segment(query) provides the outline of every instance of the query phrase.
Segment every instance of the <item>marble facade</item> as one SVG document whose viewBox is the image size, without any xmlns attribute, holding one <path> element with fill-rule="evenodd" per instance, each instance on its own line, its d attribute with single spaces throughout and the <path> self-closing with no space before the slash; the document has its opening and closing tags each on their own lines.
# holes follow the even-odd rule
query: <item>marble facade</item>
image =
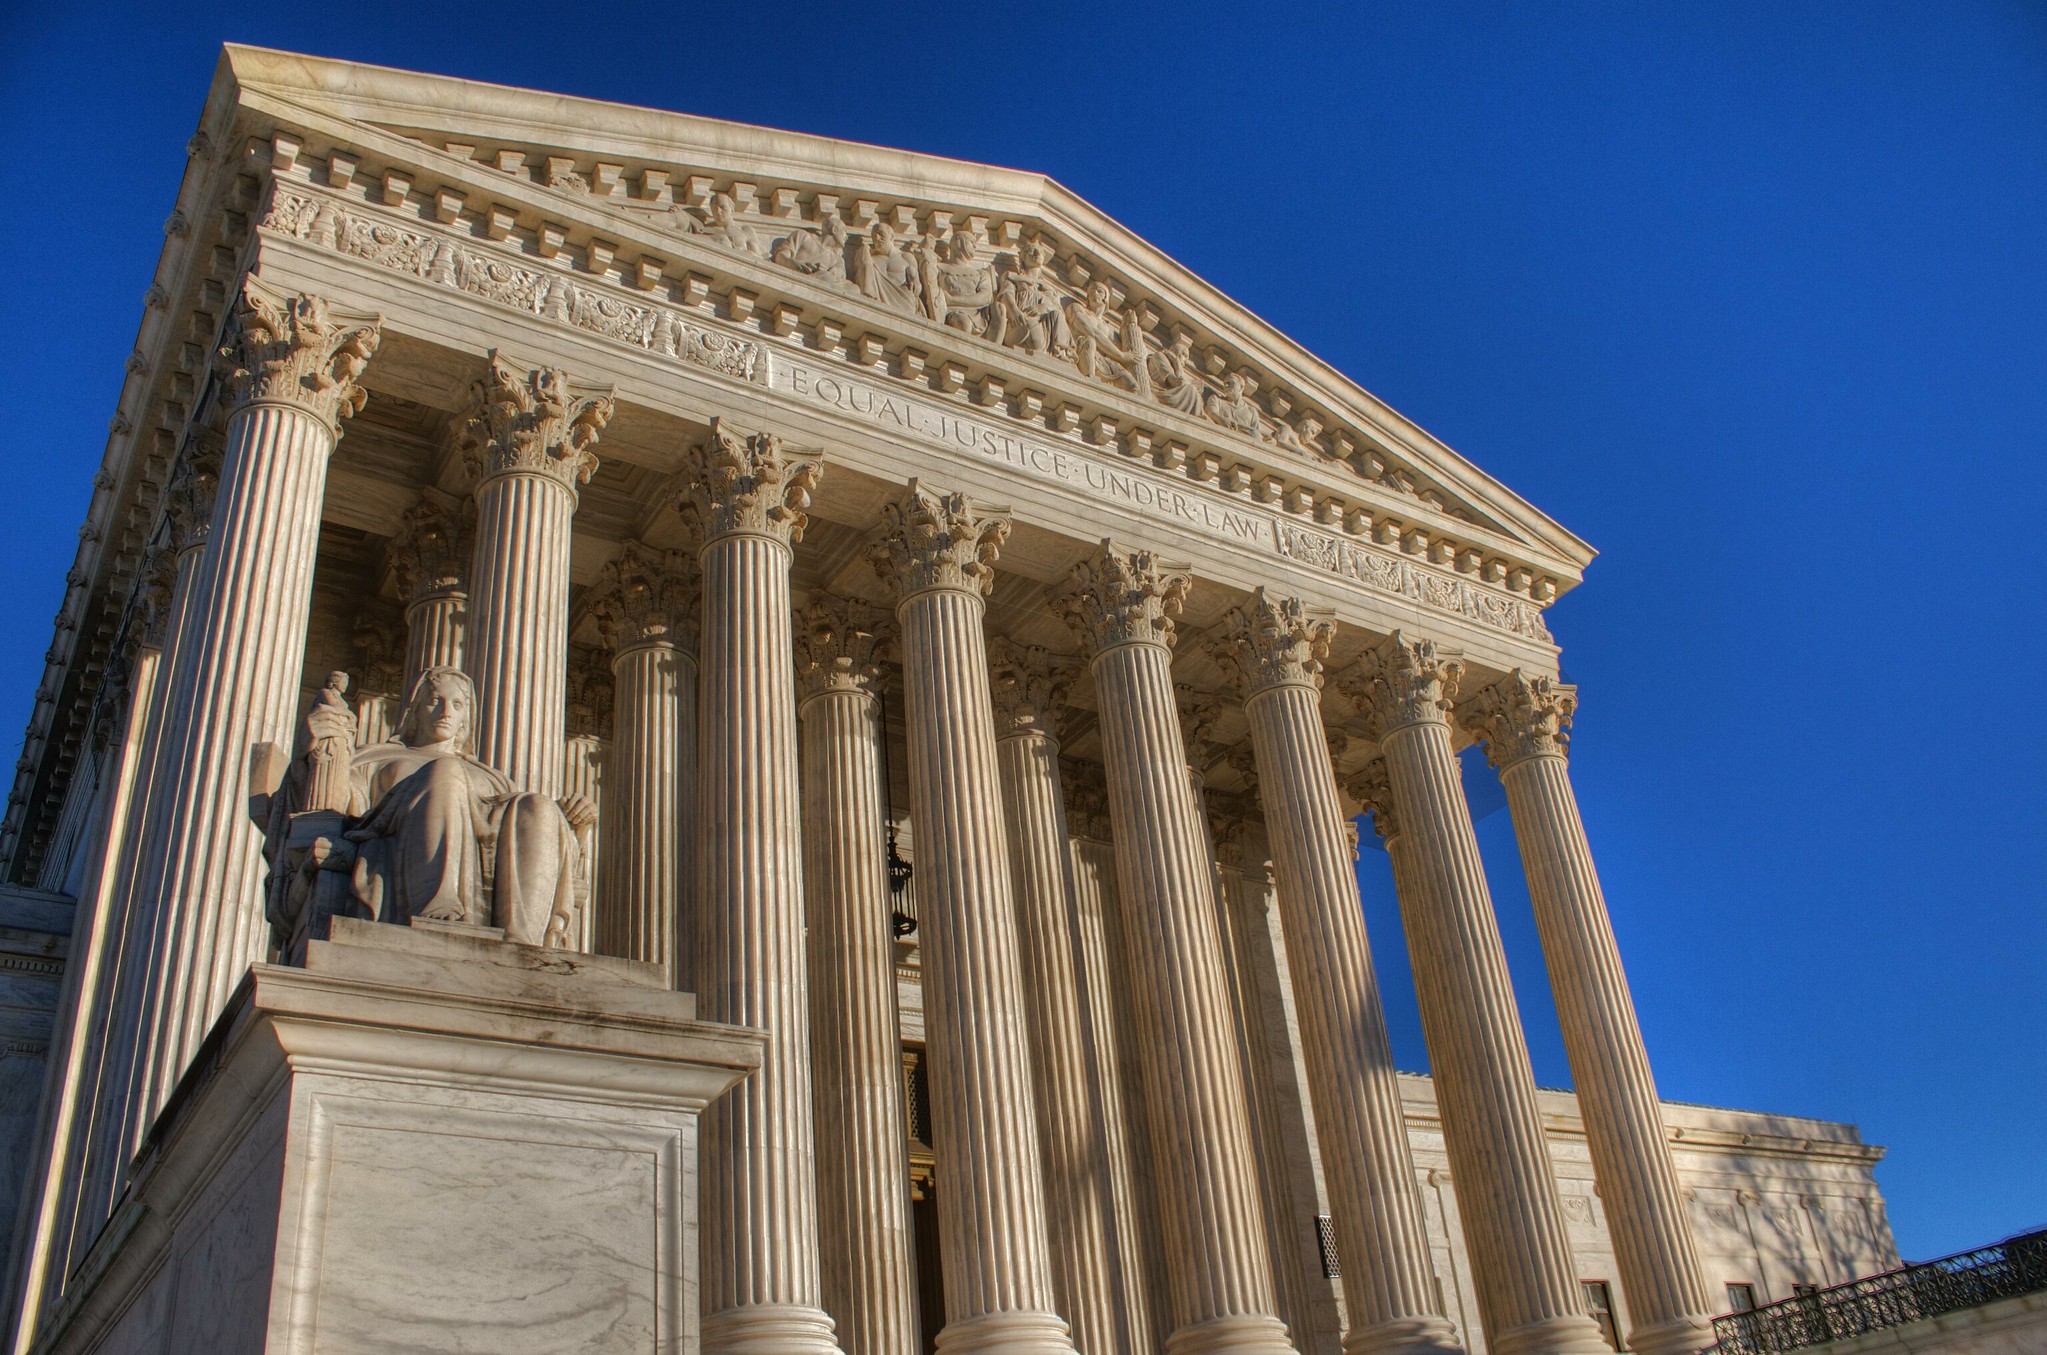
<svg viewBox="0 0 2047 1355">
<path fill-rule="evenodd" d="M 723 1096 L 692 1083 L 686 1199 L 701 1195 L 701 1292 L 665 1254 L 616 1263 L 576 1209 L 634 1218 L 617 1161 L 568 1166 L 603 1116 L 529 1104 L 518 1114 L 571 1122 L 547 1171 L 419 1170 L 412 1147 L 332 1163 L 414 1248 L 438 1245 L 419 1197 L 531 1189 L 618 1326 L 593 1336 L 585 1309 L 535 1319 L 536 1347 L 715 1352 L 1430 1352 L 1694 1355 L 1738 1282 L 1765 1298 L 1895 1261 L 1867 1149 L 1848 1127 L 1659 1102 L 1567 768 L 1576 701 L 1543 614 L 1593 558 L 1572 533 L 1073 195 L 1040 176 L 674 115 L 235 46 L 225 52 L 188 161 L 0 837 L 9 888 L 43 909 L 67 986 L 49 1031 L 40 1122 L 19 1132 L 21 1205 L 9 1259 L 10 1351 L 200 1349 L 152 1320 L 133 1206 L 162 1196 L 179 1108 L 221 1092 L 220 1050 L 266 993 L 420 929 L 493 929 L 533 967 L 632 965 L 633 984 L 560 997 L 632 1026 L 649 984 L 761 1053 Z M 413 1349 L 441 1310 L 456 1349 L 526 1294 L 500 1273 L 437 1292 L 366 1253 L 282 1268 L 286 1196 L 253 1203 L 269 1287 L 222 1299 L 208 1349 Z M 1536 1087 L 1456 755 L 1478 745 L 1505 786 L 1578 1093 Z M 1388 848 L 1435 1078 L 1395 1071 L 1375 975 L 1403 958 L 1370 945 L 1354 877 L 1360 814 Z M 479 1112 L 429 1096 L 387 1113 L 409 1134 Z M 300 1319 L 317 1270 L 340 1296 L 318 1330 Z M 382 1330 L 365 1286 L 409 1296 Z"/>
</svg>

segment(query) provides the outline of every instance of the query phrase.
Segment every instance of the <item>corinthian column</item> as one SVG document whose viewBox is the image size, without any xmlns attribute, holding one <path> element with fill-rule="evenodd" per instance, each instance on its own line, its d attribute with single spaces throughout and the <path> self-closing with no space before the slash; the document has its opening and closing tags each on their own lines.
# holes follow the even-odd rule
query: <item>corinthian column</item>
<svg viewBox="0 0 2047 1355">
<path fill-rule="evenodd" d="M 1112 1249 L 1114 1230 L 1112 1189 L 1093 1050 L 1108 1033 L 1093 1030 L 1083 1002 L 1082 949 L 1053 714 L 1073 676 L 1073 664 L 1054 660 L 1044 649 L 996 637 L 990 644 L 999 773 L 1002 783 L 1024 968 L 1034 1068 L 1033 1084 L 1056 1300 L 1078 1349 L 1090 1355 L 1115 1355 L 1126 1348 L 1118 1310 L 1132 1303 Z"/>
<path fill-rule="evenodd" d="M 865 602 L 819 593 L 796 620 L 796 662 L 803 744 L 805 845 L 812 988 L 823 1299 L 847 1355 L 907 1355 L 918 1348 L 917 1297 L 910 1234 L 908 1165 L 881 763 L 880 651 L 887 642 L 888 621 Z"/>
<path fill-rule="evenodd" d="M 160 927 L 179 941 L 159 953 L 164 973 L 159 1025 L 142 1033 L 162 1051 L 140 1117 L 153 1116 L 246 968 L 264 952 L 262 835 L 250 815 L 250 794 L 267 792 L 293 743 L 326 470 L 344 418 L 359 410 L 366 397 L 356 382 L 377 347 L 379 318 L 335 313 L 318 297 L 280 294 L 251 277 L 237 306 L 235 336 L 222 355 L 231 366 L 232 408 L 206 552 L 198 567 L 190 613 L 197 634 L 179 646 L 171 689 L 187 703 L 166 748 L 167 763 L 182 773 L 161 840 Z M 267 748 L 277 754 L 257 767 L 257 753 Z"/>
<path fill-rule="evenodd" d="M 1490 1353 L 1504 1355 L 1601 1355 L 1606 1346 L 1583 1309 L 1519 1015 L 1450 736 L 1449 712 L 1464 665 L 1426 640 L 1411 640 L 1397 632 L 1363 660 L 1346 685 L 1381 744 L 1406 851 L 1398 885 L 1423 1023 Z"/>
<path fill-rule="evenodd" d="M 997 766 L 983 610 L 997 552 L 1009 529 L 1008 518 L 975 509 L 964 494 L 940 495 L 913 481 L 902 498 L 886 507 L 886 527 L 871 556 L 877 571 L 895 591 L 902 644 L 930 1075 L 939 1153 L 936 1168 L 947 1325 L 937 1339 L 941 1352 L 1073 1352 L 1067 1325 L 1056 1313 L 1025 1032 L 1024 985 Z"/>
<path fill-rule="evenodd" d="M 1143 1050 L 1146 1109 L 1172 1296 L 1171 1355 L 1216 1351 L 1288 1351 L 1286 1328 L 1277 1317 L 1250 1142 L 1245 1084 L 1235 1056 L 1232 1012 L 1217 917 L 1216 874 L 1180 737 L 1171 670 L 1173 623 L 1190 582 L 1187 575 L 1163 566 L 1148 552 L 1123 551 L 1105 542 L 1053 604 L 1087 645 L 1100 702 L 1124 938 Z"/>
<path fill-rule="evenodd" d="M 790 587 L 791 543 L 800 540 L 820 464 L 786 458 L 779 439 L 769 434 L 739 436 L 714 419 L 709 445 L 691 450 L 683 509 L 698 520 L 703 583 L 699 680 L 696 981 L 703 1018 L 767 1031 L 762 1069 L 712 1104 L 702 1120 L 702 1342 L 705 1352 L 756 1355 L 838 1351 L 831 1320 L 821 1306 L 798 764 Z"/>
<path fill-rule="evenodd" d="M 1275 596 L 1260 588 L 1249 604 L 1227 614 L 1212 655 L 1237 685 L 1250 725 L 1319 1143 L 1339 1250 L 1345 1261 L 1346 1355 L 1455 1350 L 1451 1325 L 1434 1311 L 1431 1261 L 1391 1053 L 1357 890 L 1352 853 L 1321 716 L 1323 665 L 1335 628 L 1295 598 Z"/>
<path fill-rule="evenodd" d="M 1566 754 L 1577 689 L 1517 671 L 1457 706 L 1462 723 L 1484 746 L 1506 789 L 1630 1317 L 1629 1347 L 1653 1355 L 1691 1355 L 1712 1343 L 1711 1307 L 1669 1151 L 1655 1085 L 1614 935 L 1569 776 Z"/>
<path fill-rule="evenodd" d="M 685 812 L 683 784 L 694 776 L 695 688 L 692 657 L 696 604 L 696 570 L 689 558 L 628 541 L 617 558 L 604 567 L 591 605 L 598 631 L 610 657 L 614 679 L 613 728 L 607 772 L 607 812 L 603 815 L 601 857 L 607 864 L 597 898 L 594 938 L 598 952 L 660 965 L 674 977 L 687 854 L 682 848 L 691 819 Z"/>
<path fill-rule="evenodd" d="M 466 580 L 472 549 L 471 531 L 461 516 L 425 495 L 404 514 L 390 550 L 390 562 L 405 607 L 406 639 L 401 701 L 421 673 L 432 667 L 464 667 L 468 598 Z"/>
<path fill-rule="evenodd" d="M 467 662 L 477 690 L 476 755 L 521 788 L 556 798 L 562 793 L 571 531 L 580 485 L 588 482 L 598 465 L 593 448 L 615 405 L 611 393 L 596 394 L 572 387 L 565 373 L 551 368 L 522 369 L 492 349 L 484 377 L 473 386 L 474 407 L 464 431 L 463 454 L 477 480 L 471 627 Z"/>
</svg>

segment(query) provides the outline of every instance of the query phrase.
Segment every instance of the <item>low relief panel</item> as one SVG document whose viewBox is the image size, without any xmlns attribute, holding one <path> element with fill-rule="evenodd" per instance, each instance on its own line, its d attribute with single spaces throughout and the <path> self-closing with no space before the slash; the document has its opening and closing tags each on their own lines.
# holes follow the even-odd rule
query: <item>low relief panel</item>
<svg viewBox="0 0 2047 1355">
<path fill-rule="evenodd" d="M 761 345 L 702 326 L 666 306 L 620 300 L 546 267 L 528 267 L 454 240 L 393 225 L 330 200 L 280 189 L 263 226 L 273 232 L 322 245 L 345 255 L 620 342 L 745 381 L 763 381 L 766 367 Z"/>
</svg>

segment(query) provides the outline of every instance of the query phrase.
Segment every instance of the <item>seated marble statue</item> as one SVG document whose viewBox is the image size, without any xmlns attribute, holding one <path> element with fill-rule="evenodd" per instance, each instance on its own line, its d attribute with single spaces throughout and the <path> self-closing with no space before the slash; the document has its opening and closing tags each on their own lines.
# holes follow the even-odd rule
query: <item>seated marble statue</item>
<svg viewBox="0 0 2047 1355">
<path fill-rule="evenodd" d="M 464 672 L 437 666 L 415 680 L 392 740 L 354 749 L 354 718 L 331 681 L 307 716 L 305 748 L 271 809 L 271 920 L 288 954 L 318 913 L 352 915 L 404 925 L 414 918 L 502 927 L 508 940 L 536 946 L 564 945 L 586 889 L 577 830 L 595 818 L 589 802 L 575 795 L 560 802 L 519 788 L 473 755 L 474 686 Z M 314 804 L 307 794 L 324 785 L 346 790 Z M 336 756 L 346 760 L 346 782 L 334 777 Z"/>
</svg>

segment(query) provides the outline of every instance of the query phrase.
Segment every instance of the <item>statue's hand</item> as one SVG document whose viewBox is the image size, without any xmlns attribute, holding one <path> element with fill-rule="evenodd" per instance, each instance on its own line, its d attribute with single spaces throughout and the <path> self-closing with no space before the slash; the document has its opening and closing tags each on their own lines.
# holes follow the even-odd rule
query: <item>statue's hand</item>
<svg viewBox="0 0 2047 1355">
<path fill-rule="evenodd" d="M 572 830 L 579 832 L 595 824 L 598 817 L 598 807 L 586 796 L 576 793 L 571 793 L 560 798 L 558 803 Z"/>
<path fill-rule="evenodd" d="M 356 735 L 356 721 L 352 712 L 343 705 L 316 701 L 307 716 L 306 723 L 310 743 L 331 740 L 352 744 Z"/>
</svg>

